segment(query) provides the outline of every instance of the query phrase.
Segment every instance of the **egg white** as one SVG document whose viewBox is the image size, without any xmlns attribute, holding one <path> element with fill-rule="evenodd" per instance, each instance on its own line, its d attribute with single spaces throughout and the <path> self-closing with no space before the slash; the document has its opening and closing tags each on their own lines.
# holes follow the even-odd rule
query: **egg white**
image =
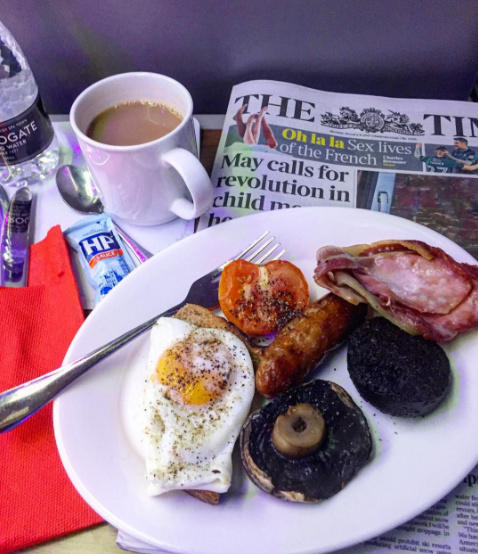
<svg viewBox="0 0 478 554">
<path fill-rule="evenodd" d="M 173 318 L 160 318 L 152 328 L 147 369 L 142 396 L 139 400 L 141 407 L 137 419 L 129 424 L 139 439 L 137 443 L 146 465 L 147 492 L 152 496 L 176 489 L 201 489 L 222 493 L 227 491 L 230 485 L 232 470 L 232 450 L 242 425 L 249 412 L 255 388 L 253 368 L 249 353 L 242 341 L 228 331 L 199 328 L 181 320 Z M 170 390 L 155 377 L 157 364 L 164 352 L 190 335 L 194 339 L 218 339 L 227 350 L 232 359 L 227 386 L 219 398 L 205 404 L 188 405 L 171 398 Z"/>
</svg>

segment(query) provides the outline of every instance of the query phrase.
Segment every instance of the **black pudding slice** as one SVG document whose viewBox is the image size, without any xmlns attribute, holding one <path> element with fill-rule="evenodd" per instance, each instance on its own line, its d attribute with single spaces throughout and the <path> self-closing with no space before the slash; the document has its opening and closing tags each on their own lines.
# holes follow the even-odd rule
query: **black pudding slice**
<svg viewBox="0 0 478 554">
<path fill-rule="evenodd" d="M 321 380 L 317 380 L 292 389 L 274 398 L 261 409 L 253 412 L 243 426 L 240 437 L 241 454 L 243 465 L 250 479 L 262 490 L 284 500 L 311 503 L 326 499 L 340 491 L 368 461 L 372 452 L 372 440 L 368 424 L 362 412 L 345 390 L 333 382 Z M 309 404 L 321 413 L 325 422 L 326 432 L 325 438 L 317 449 L 300 458 L 290 458 L 277 451 L 272 440 L 273 429 L 276 419 L 287 412 L 289 407 L 304 403 Z"/>
<path fill-rule="evenodd" d="M 411 417 L 423 416 L 431 412 L 443 401 L 451 387 L 452 376 L 449 361 L 444 351 L 439 345 L 420 336 L 412 336 L 383 318 L 377 317 L 366 321 L 349 336 L 347 358 L 349 374 L 358 391 L 364 399 L 383 412 L 394 416 Z"/>
</svg>

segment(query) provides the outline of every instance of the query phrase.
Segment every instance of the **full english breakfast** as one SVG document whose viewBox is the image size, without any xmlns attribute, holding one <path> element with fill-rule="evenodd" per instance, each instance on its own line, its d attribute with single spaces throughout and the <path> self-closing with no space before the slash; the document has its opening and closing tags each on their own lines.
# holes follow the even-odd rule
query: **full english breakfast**
<svg viewBox="0 0 478 554">
<path fill-rule="evenodd" d="M 304 384 L 329 350 L 346 342 L 348 371 L 357 395 L 388 415 L 404 417 L 426 416 L 443 402 L 451 388 L 452 376 L 446 352 L 432 340 L 450 340 L 459 332 L 478 325 L 478 266 L 458 263 L 441 250 L 418 241 L 387 240 L 367 245 L 319 247 L 314 281 L 331 292 L 311 303 L 308 284 L 300 269 L 290 262 L 276 261 L 261 266 L 240 260 L 229 263 L 222 273 L 217 297 L 225 318 L 201 306 L 187 304 L 171 318 L 160 318 L 152 329 L 141 414 L 138 423 L 150 495 L 180 489 L 214 505 L 229 488 L 232 474 L 231 452 L 239 434 L 242 461 L 245 472 L 259 488 L 279 498 L 296 502 L 318 502 L 340 491 L 371 458 L 373 447 L 366 416 L 349 393 L 336 383 L 315 378 Z M 248 414 L 255 391 L 269 399 L 260 409 Z M 266 346 L 257 346 L 257 337 L 265 337 Z"/>
</svg>

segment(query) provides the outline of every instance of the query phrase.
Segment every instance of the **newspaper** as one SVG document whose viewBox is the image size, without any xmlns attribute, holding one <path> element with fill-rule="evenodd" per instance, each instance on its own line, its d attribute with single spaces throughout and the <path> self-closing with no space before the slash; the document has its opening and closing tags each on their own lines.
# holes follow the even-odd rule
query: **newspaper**
<svg viewBox="0 0 478 554">
<path fill-rule="evenodd" d="M 430 226 L 458 243 L 478 259 L 478 118 L 475 104 L 468 102 L 400 99 L 323 92 L 287 83 L 261 80 L 246 82 L 233 87 L 211 176 L 215 191 L 214 206 L 199 219 L 198 230 L 250 213 L 301 206 L 343 206 L 365 208 L 392 213 Z M 412 552 L 433 554 L 478 553 L 478 465 L 450 494 L 421 515 L 388 533 L 342 552 L 365 554 L 381 552 Z"/>
<path fill-rule="evenodd" d="M 356 207 L 394 213 L 430 226 L 459 243 L 478 258 L 478 200 L 476 193 L 478 170 L 478 121 L 475 104 L 468 102 L 398 99 L 324 92 L 282 82 L 258 80 L 243 83 L 233 87 L 211 176 L 215 191 L 214 206 L 199 219 L 198 230 L 248 213 L 302 206 L 331 206 Z"/>
</svg>

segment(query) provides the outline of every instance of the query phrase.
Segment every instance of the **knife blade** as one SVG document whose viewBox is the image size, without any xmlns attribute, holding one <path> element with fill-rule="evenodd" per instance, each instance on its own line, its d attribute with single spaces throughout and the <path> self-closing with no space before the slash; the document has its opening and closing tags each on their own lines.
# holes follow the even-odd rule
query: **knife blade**
<svg viewBox="0 0 478 554">
<path fill-rule="evenodd" d="M 23 186 L 15 192 L 9 204 L 6 221 L 6 227 L 3 234 L 4 238 L 2 245 L 2 281 L 5 286 L 18 287 L 25 286 L 27 281 L 29 252 L 31 229 L 30 221 L 33 196 L 29 186 Z"/>
</svg>

